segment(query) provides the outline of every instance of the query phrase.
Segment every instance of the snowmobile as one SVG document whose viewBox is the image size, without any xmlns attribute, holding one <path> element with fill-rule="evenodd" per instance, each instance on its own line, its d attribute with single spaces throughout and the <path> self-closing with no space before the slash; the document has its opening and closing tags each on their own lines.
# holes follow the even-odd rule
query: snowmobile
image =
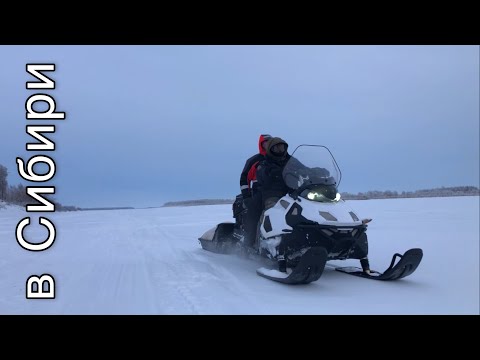
<svg viewBox="0 0 480 360">
<path fill-rule="evenodd" d="M 338 191 L 341 179 L 341 171 L 334 157 L 327 147 L 320 145 L 300 145 L 295 149 L 283 170 L 282 177 L 290 191 L 277 201 L 275 205 L 262 213 L 257 229 L 257 234 L 254 247 L 246 249 L 243 245 L 245 215 L 248 210 L 244 208 L 242 196 L 238 194 L 232 207 L 235 222 L 227 222 L 221 223 L 205 232 L 199 239 L 203 249 L 221 254 L 246 253 L 266 261 L 266 267 L 257 268 L 257 274 L 268 279 L 288 284 L 305 284 L 318 280 L 321 276 L 328 260 L 359 259 L 361 267 L 350 267 L 332 266 L 339 272 L 376 280 L 397 280 L 412 274 L 421 262 L 423 255 L 422 249 L 414 248 L 407 251 L 402 255 L 397 253 L 393 257 L 389 268 L 382 272 L 371 270 L 369 264 L 367 230 L 369 219 L 360 219 L 341 197 Z"/>
</svg>

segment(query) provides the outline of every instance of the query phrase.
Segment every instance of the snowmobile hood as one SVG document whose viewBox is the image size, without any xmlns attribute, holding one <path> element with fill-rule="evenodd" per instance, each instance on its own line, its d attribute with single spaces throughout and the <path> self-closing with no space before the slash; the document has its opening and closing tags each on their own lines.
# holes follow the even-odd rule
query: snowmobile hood
<svg viewBox="0 0 480 360">
<path fill-rule="evenodd" d="M 266 151 L 263 149 L 262 144 L 265 141 L 267 141 L 271 139 L 272 138 L 271 135 L 265 134 L 261 134 L 263 135 L 260 135 L 258 143 L 259 151 L 260 154 L 265 156 L 266 155 Z"/>
</svg>

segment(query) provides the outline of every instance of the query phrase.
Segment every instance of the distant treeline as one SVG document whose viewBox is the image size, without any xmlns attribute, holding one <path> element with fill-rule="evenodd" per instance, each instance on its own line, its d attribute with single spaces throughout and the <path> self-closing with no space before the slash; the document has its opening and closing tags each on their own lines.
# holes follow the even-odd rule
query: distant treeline
<svg viewBox="0 0 480 360">
<path fill-rule="evenodd" d="M 480 192 L 479 188 L 474 186 L 459 186 L 455 187 L 445 187 L 404 192 L 390 191 L 376 191 L 360 192 L 356 194 L 345 192 L 341 193 L 342 198 L 346 200 L 386 199 L 393 198 L 412 198 L 435 197 L 468 196 L 479 196 Z M 6 204 L 13 204 L 23 206 L 36 203 L 31 196 L 27 194 L 25 186 L 21 184 L 17 185 L 9 185 L 7 181 L 8 172 L 6 167 L 0 165 L 0 202 L 4 201 L 2 207 Z M 202 199 L 198 200 L 192 200 L 168 202 L 160 207 L 186 206 L 212 205 L 225 204 L 231 204 L 235 201 L 232 199 Z M 54 198 L 47 194 L 43 196 L 56 205 L 54 210 L 59 211 L 113 210 L 114 209 L 135 209 L 132 207 L 109 207 L 87 208 L 81 208 L 74 206 L 66 206 L 59 203 Z"/>
<path fill-rule="evenodd" d="M 23 184 L 15 185 L 9 185 L 7 180 L 8 174 L 7 168 L 0 164 L 0 202 L 3 202 L 3 207 L 5 207 L 5 204 L 12 204 L 16 205 L 25 206 L 29 204 L 35 204 L 37 201 L 27 194 L 26 188 Z M 74 206 L 65 206 L 56 201 L 52 196 L 47 194 L 42 196 L 48 200 L 55 205 L 55 211 L 75 211 L 80 209 Z"/>
<path fill-rule="evenodd" d="M 84 211 L 101 210 L 125 210 L 136 209 L 133 207 L 98 207 L 94 208 L 76 208 L 73 210 Z"/>
<path fill-rule="evenodd" d="M 0 201 L 4 200 L 3 201 L 7 203 L 21 206 L 25 206 L 29 204 L 34 204 L 38 202 L 27 194 L 25 186 L 21 184 L 18 185 L 9 185 L 0 190 Z M 46 195 L 41 195 L 55 205 L 55 211 L 75 211 L 80 209 L 74 206 L 65 206 L 61 204 L 48 194 L 44 194 Z"/>
<path fill-rule="evenodd" d="M 188 200 L 184 201 L 168 202 L 166 203 L 161 207 L 187 206 L 191 206 L 208 205 L 229 204 L 233 204 L 234 200 L 228 199 L 201 199 L 199 200 Z"/>
<path fill-rule="evenodd" d="M 391 191 L 369 191 L 364 193 L 360 192 L 356 194 L 352 194 L 347 192 L 341 193 L 342 198 L 346 200 L 358 200 L 375 199 L 398 198 L 413 198 L 436 197 L 466 196 L 480 196 L 480 189 L 473 186 L 459 186 L 457 187 L 443 187 L 439 188 L 418 190 L 411 192 L 401 191 L 403 192 Z"/>
<path fill-rule="evenodd" d="M 460 186 L 458 187 L 444 187 L 432 189 L 427 189 L 408 192 L 403 191 L 401 192 L 386 190 L 388 191 L 370 191 L 363 193 L 352 194 L 347 192 L 341 193 L 341 197 L 345 200 L 358 200 L 379 199 L 402 198 L 412 198 L 435 197 L 467 196 L 480 196 L 480 189 L 473 186 Z M 193 200 L 170 202 L 165 203 L 162 207 L 185 206 L 232 204 L 235 200 L 231 199 L 202 199 L 200 200 Z"/>
</svg>

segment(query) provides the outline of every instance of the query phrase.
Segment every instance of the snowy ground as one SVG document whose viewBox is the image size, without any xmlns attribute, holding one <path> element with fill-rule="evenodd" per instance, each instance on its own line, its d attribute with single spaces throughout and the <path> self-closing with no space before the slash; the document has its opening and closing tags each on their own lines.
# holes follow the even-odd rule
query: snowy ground
<svg viewBox="0 0 480 360">
<path fill-rule="evenodd" d="M 24 250 L 15 241 L 15 228 L 20 219 L 27 216 L 23 208 L 0 208 L 0 314 L 479 314 L 479 197 L 436 198 L 348 201 L 360 216 L 375 219 L 369 225 L 370 260 L 372 268 L 383 270 L 388 267 L 392 254 L 420 246 L 424 251 L 424 258 L 416 272 L 408 278 L 395 282 L 377 282 L 342 274 L 327 268 L 319 281 L 307 285 L 289 286 L 269 281 L 255 274 L 258 264 L 248 260 L 210 253 L 202 250 L 197 238 L 209 228 L 222 221 L 231 221 L 231 205 L 42 214 L 54 222 L 58 232 L 56 241 L 50 249 L 37 253 Z M 56 298 L 52 300 L 25 299 L 25 283 L 29 275 L 53 274 L 56 282 Z M 33 224 L 24 231 L 27 238 L 46 239 L 46 229 L 38 224 L 38 217 L 29 212 Z M 344 265 L 358 265 L 355 260 L 332 262 Z"/>
</svg>

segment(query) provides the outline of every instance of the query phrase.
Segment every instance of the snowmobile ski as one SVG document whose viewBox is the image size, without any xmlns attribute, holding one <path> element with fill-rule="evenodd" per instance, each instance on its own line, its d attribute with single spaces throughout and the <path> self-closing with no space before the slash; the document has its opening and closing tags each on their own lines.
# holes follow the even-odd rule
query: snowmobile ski
<svg viewBox="0 0 480 360">
<path fill-rule="evenodd" d="M 286 273 L 274 270 L 263 268 L 257 269 L 257 274 L 268 279 L 286 284 L 306 284 L 318 280 L 321 276 L 325 267 L 328 254 L 325 248 L 321 247 L 312 247 L 305 252 L 296 267 L 292 269 L 288 268 Z"/>
<path fill-rule="evenodd" d="M 423 257 L 423 250 L 418 248 L 408 249 L 403 255 L 397 254 L 399 253 L 394 254 L 390 265 L 384 272 L 372 271 L 368 274 L 359 267 L 340 267 L 328 264 L 327 266 L 331 267 L 340 272 L 369 279 L 388 281 L 391 281 L 400 279 L 410 275 L 416 270 Z M 394 265 L 397 257 L 401 258 L 396 265 Z"/>
</svg>

